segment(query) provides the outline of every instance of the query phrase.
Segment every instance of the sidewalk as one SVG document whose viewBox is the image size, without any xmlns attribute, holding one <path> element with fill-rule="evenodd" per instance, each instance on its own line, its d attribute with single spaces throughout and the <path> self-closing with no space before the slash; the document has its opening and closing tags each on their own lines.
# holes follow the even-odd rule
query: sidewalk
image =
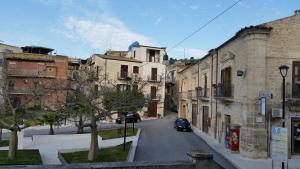
<svg viewBox="0 0 300 169">
<path fill-rule="evenodd" d="M 243 157 L 239 154 L 236 154 L 230 153 L 230 151 L 224 147 L 224 145 L 219 144 L 217 141 L 205 133 L 198 129 L 193 127 L 193 132 L 208 144 L 214 151 L 222 156 L 235 166 L 236 168 L 241 169 L 272 169 L 272 161 L 270 158 L 266 159 L 250 159 Z M 300 169 L 300 159 L 289 159 L 288 165 L 289 169 Z M 279 167 L 280 163 L 276 163 L 277 166 L 273 169 L 281 168 L 281 166 Z"/>
</svg>

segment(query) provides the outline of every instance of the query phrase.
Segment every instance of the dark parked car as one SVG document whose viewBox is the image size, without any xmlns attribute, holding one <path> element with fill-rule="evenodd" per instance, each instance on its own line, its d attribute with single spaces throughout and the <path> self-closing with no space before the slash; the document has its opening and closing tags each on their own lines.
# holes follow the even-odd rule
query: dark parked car
<svg viewBox="0 0 300 169">
<path fill-rule="evenodd" d="M 132 113 L 134 114 L 130 114 L 126 116 L 126 123 L 136 123 L 142 120 L 141 119 L 141 118 L 139 114 L 137 113 Z M 124 120 L 124 116 L 121 116 L 116 119 L 116 123 L 121 124 Z"/>
<path fill-rule="evenodd" d="M 174 129 L 175 127 L 177 131 L 192 131 L 191 126 L 187 119 L 183 118 L 177 118 L 174 123 Z"/>
</svg>

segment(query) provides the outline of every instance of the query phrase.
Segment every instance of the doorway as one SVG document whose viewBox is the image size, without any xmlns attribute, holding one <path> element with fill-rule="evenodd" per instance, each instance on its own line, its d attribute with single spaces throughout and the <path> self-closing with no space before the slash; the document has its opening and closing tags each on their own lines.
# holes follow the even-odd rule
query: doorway
<svg viewBox="0 0 300 169">
<path fill-rule="evenodd" d="M 203 132 L 208 133 L 208 122 L 209 108 L 208 106 L 203 106 L 203 113 L 202 128 Z"/>
<path fill-rule="evenodd" d="M 192 125 L 196 127 L 197 125 L 197 104 L 192 104 Z"/>
<path fill-rule="evenodd" d="M 293 118 L 292 121 L 291 130 L 292 134 L 291 132 L 292 150 L 292 154 L 295 155 L 300 155 L 300 118 Z"/>
<path fill-rule="evenodd" d="M 150 102 L 148 108 L 148 114 L 149 112 L 148 116 L 151 117 L 156 117 L 157 115 L 157 102 Z"/>
</svg>

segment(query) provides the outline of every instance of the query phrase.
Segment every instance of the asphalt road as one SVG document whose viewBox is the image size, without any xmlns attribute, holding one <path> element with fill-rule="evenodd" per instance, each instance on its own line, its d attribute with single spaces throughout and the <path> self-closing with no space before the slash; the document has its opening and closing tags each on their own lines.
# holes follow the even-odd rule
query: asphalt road
<svg viewBox="0 0 300 169">
<path fill-rule="evenodd" d="M 165 118 L 156 120 L 146 121 L 139 124 L 142 130 L 136 152 L 135 161 L 169 161 L 184 160 L 188 160 L 186 154 L 188 151 L 198 149 L 206 150 L 212 152 L 214 155 L 214 159 L 218 164 L 227 169 L 235 169 L 235 167 L 220 155 L 215 152 L 211 149 L 208 146 L 202 139 L 197 136 L 192 132 L 178 132 L 173 128 L 173 124 L 175 120 L 177 114 L 169 113 Z"/>
</svg>

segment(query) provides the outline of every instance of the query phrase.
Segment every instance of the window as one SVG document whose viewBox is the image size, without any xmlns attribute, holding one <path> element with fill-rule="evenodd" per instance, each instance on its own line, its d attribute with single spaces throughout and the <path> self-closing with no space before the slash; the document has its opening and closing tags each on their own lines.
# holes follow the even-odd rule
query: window
<svg viewBox="0 0 300 169">
<path fill-rule="evenodd" d="M 139 67 L 137 66 L 133 66 L 133 73 L 138 74 L 139 72 Z"/>
<path fill-rule="evenodd" d="M 157 68 L 152 68 L 151 73 L 151 80 L 157 81 Z"/>
<path fill-rule="evenodd" d="M 134 51 L 134 58 L 136 58 L 136 51 Z"/>
<path fill-rule="evenodd" d="M 122 78 L 126 78 L 128 75 L 128 65 L 121 65 L 121 72 L 120 77 Z"/>
<path fill-rule="evenodd" d="M 207 89 L 208 91 L 207 86 L 207 74 L 205 74 L 204 77 L 204 97 L 207 97 Z"/>
<path fill-rule="evenodd" d="M 11 79 L 8 84 L 8 92 L 13 92 L 14 88 L 14 83 Z"/>
<path fill-rule="evenodd" d="M 0 58 L 0 67 L 3 63 L 3 58 Z"/>
<path fill-rule="evenodd" d="M 230 97 L 232 96 L 231 89 L 231 67 L 230 67 L 223 69 L 221 72 L 221 95 L 224 97 Z"/>
<path fill-rule="evenodd" d="M 155 62 L 155 50 L 148 50 L 149 56 L 148 61 L 151 62 Z"/>
<path fill-rule="evenodd" d="M 297 61 L 293 62 L 293 73 L 292 77 L 293 75 L 292 80 L 292 94 L 293 98 L 300 98 L 300 61 Z"/>
</svg>

